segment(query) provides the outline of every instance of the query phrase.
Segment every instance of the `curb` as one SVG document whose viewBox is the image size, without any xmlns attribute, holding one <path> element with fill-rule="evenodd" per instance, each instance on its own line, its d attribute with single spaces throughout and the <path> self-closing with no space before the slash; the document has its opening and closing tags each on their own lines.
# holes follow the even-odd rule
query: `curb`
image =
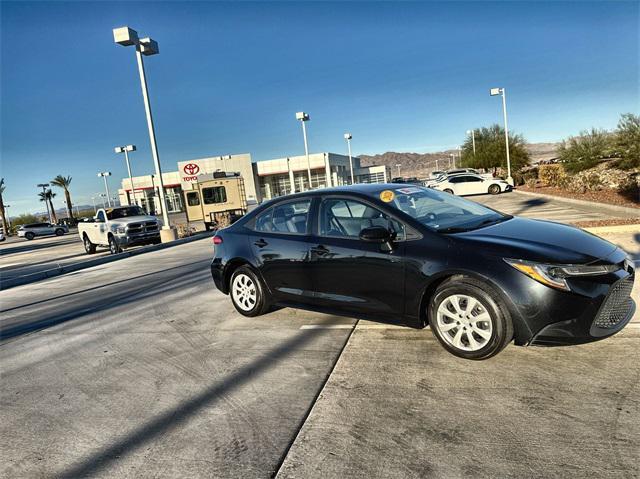
<svg viewBox="0 0 640 479">
<path fill-rule="evenodd" d="M 540 193 L 536 193 L 515 189 L 512 191 L 524 195 L 525 195 L 550 199 L 589 207 L 593 208 L 593 206 L 614 212 L 622 213 L 626 213 L 630 215 L 640 217 L 640 208 L 636 208 L 613 205 L 605 203 L 595 202 L 571 198 Z"/>
<path fill-rule="evenodd" d="M 85 261 L 38 272 L 27 275 L 9 279 L 0 283 L 0 292 L 14 287 L 28 284 L 45 279 L 54 277 L 103 264 L 146 253 L 164 249 L 183 244 L 211 237 L 216 233 L 211 231 L 180 239 L 171 242 L 148 246 L 114 255 L 110 255 Z"/>
<path fill-rule="evenodd" d="M 599 235 L 599 234 L 616 233 L 640 233 L 640 224 L 629 224 L 627 225 L 604 226 L 596 227 L 587 227 L 582 229 L 591 233 Z"/>
</svg>

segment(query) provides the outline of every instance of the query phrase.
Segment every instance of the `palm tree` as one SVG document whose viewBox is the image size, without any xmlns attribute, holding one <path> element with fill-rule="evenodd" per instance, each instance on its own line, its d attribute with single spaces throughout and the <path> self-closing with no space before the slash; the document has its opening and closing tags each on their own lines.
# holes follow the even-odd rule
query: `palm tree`
<svg viewBox="0 0 640 479">
<path fill-rule="evenodd" d="M 50 189 L 39 193 L 40 201 L 48 203 L 50 209 L 51 215 L 51 219 L 53 223 L 57 223 L 57 217 L 52 203 L 52 199 L 57 195 Z"/>
<path fill-rule="evenodd" d="M 65 177 L 61 175 L 58 175 L 50 182 L 52 185 L 64 189 L 66 203 L 68 216 L 69 218 L 73 218 L 72 202 L 71 201 L 70 193 L 68 188 L 71 182 L 72 178 L 71 176 Z"/>
<path fill-rule="evenodd" d="M 4 230 L 4 231 L 7 236 L 9 235 L 8 226 L 6 215 L 5 207 L 3 199 L 3 194 L 5 190 L 5 183 L 4 178 L 0 178 L 0 216 Z"/>
</svg>

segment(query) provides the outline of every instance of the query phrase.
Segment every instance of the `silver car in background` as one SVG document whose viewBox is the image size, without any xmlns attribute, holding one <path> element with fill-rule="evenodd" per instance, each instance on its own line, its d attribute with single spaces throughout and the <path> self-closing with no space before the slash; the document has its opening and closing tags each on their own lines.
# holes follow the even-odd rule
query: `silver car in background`
<svg viewBox="0 0 640 479">
<path fill-rule="evenodd" d="M 20 226 L 17 233 L 18 237 L 22 237 L 28 240 L 32 240 L 37 236 L 50 236 L 52 235 L 61 236 L 69 232 L 68 226 L 62 225 L 58 225 L 47 223 L 33 223 Z"/>
</svg>

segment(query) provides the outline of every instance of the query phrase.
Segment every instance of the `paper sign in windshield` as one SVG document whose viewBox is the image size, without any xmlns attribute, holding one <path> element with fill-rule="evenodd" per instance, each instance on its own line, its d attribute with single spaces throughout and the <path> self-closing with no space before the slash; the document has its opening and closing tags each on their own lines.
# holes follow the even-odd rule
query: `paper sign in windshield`
<svg viewBox="0 0 640 479">
<path fill-rule="evenodd" d="M 398 191 L 400 193 L 404 194 L 408 194 L 417 193 L 421 192 L 421 189 L 417 187 L 408 187 L 406 188 L 402 188 L 395 190 Z"/>
</svg>

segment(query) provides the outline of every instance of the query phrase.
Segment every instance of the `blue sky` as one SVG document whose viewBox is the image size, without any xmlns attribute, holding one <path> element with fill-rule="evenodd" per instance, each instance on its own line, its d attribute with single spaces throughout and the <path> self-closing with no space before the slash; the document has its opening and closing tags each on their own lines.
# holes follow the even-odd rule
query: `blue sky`
<svg viewBox="0 0 640 479">
<path fill-rule="evenodd" d="M 36 200 L 36 184 L 60 174 L 73 176 L 72 193 L 75 202 L 90 203 L 90 195 L 103 190 L 97 171 L 112 170 L 112 190 L 126 173 L 123 159 L 112 152 L 115 145 L 133 143 L 139 147 L 132 157 L 135 175 L 153 171 L 134 50 L 113 44 L 112 29 L 125 24 L 158 41 L 161 55 L 147 58 L 146 66 L 163 169 L 173 171 L 178 160 L 248 151 L 257 160 L 303 153 L 302 135 L 294 112 L 309 111 L 309 150 L 345 152 L 343 132 L 352 132 L 354 154 L 391 151 L 439 151 L 462 143 L 465 130 L 501 121 L 501 101 L 488 95 L 490 86 L 504 86 L 507 90 L 510 128 L 531 142 L 554 141 L 589 127 L 614 128 L 620 113 L 639 112 L 639 2 L 551 2 L 307 3 L 105 2 L 1 2 L 1 173 L 8 185 L 4 196 L 12 214 L 43 208 Z M 62 206 L 62 194 L 58 195 L 56 206 Z"/>
</svg>

